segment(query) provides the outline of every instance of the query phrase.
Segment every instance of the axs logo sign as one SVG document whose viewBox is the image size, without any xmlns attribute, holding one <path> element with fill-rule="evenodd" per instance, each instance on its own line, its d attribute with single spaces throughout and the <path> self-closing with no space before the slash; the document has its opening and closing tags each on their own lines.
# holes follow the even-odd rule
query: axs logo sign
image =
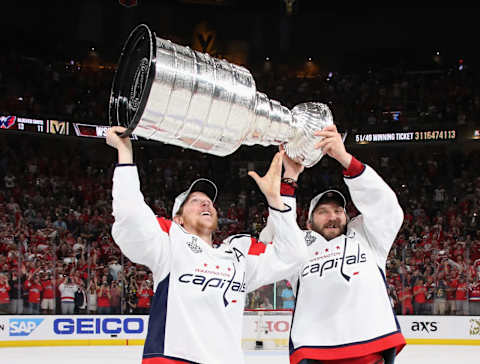
<svg viewBox="0 0 480 364">
<path fill-rule="evenodd" d="M 423 321 L 413 321 L 412 323 L 411 330 L 414 332 L 427 332 L 425 333 L 436 332 L 438 329 L 438 322 L 432 321 L 433 322 Z"/>
</svg>

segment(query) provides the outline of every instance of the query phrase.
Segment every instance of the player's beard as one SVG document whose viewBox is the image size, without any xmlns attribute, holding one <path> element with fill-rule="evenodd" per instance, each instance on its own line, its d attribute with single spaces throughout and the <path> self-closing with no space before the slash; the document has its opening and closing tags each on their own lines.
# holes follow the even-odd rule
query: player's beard
<svg viewBox="0 0 480 364">
<path fill-rule="evenodd" d="M 326 223 L 322 224 L 318 224 L 313 221 L 311 223 L 312 230 L 323 236 L 327 241 L 331 240 L 345 233 L 347 224 L 338 220 L 331 220 Z M 328 228 L 329 225 L 332 225 L 332 223 L 336 225 L 335 229 Z"/>
<path fill-rule="evenodd" d="M 186 225 L 187 226 L 191 229 L 196 232 L 202 231 L 209 230 L 213 233 L 217 230 L 218 226 L 218 217 L 216 213 L 216 211 L 212 216 L 210 221 L 206 221 L 201 218 L 195 219 L 189 219 L 188 216 L 184 218 L 184 226 Z"/>
</svg>

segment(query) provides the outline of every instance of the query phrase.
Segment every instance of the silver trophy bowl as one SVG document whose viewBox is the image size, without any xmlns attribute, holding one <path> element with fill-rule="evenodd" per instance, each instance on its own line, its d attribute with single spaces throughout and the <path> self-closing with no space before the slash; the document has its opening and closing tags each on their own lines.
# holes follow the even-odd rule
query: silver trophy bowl
<svg viewBox="0 0 480 364">
<path fill-rule="evenodd" d="M 129 36 L 123 48 L 113 82 L 109 104 L 109 124 L 127 127 L 124 137 L 131 134 L 219 156 L 230 155 L 242 145 L 261 145 L 266 146 L 283 144 L 288 157 L 310 168 L 322 158 L 322 151 L 313 147 L 322 138 L 314 136 L 314 132 L 332 124 L 334 119 L 327 105 L 314 102 L 301 103 L 290 110 L 256 90 L 254 79 L 247 69 L 157 37 L 145 24 L 136 27 Z"/>
</svg>

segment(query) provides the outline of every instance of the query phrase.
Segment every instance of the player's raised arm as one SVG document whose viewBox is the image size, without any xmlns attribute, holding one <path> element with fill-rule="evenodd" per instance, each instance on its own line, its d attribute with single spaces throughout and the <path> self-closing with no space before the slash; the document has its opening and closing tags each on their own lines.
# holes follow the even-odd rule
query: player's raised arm
<svg viewBox="0 0 480 364">
<path fill-rule="evenodd" d="M 280 191 L 281 180 L 282 164 L 283 156 L 285 152 L 283 150 L 276 153 L 271 163 L 270 167 L 265 176 L 261 177 L 254 171 L 249 171 L 248 174 L 254 179 L 261 191 L 265 196 L 267 200 L 269 207 L 279 210 L 286 210 L 289 208 L 285 206 L 281 198 Z"/>
<path fill-rule="evenodd" d="M 304 166 L 301 164 L 296 162 L 289 158 L 287 154 L 284 154 L 282 160 L 284 168 L 283 177 L 281 180 L 280 192 L 283 203 L 291 207 L 294 219 L 296 220 L 297 216 L 296 211 L 297 211 L 296 198 L 296 190 L 299 177 L 304 170 Z M 269 216 L 266 224 L 259 235 L 260 242 L 267 243 L 274 241 L 275 231 L 274 221 Z M 298 270 L 300 270 L 301 264 L 299 264 L 297 269 L 293 270 L 292 274 L 285 278 L 291 283 L 294 293 L 296 290 L 297 278 L 298 274 Z M 280 150 L 284 150 L 283 146 L 280 146 Z M 305 240 L 302 238 L 301 243 Z"/>
<path fill-rule="evenodd" d="M 403 221 L 403 212 L 399 204 L 394 192 L 380 176 L 370 167 L 360 162 L 349 153 L 346 150 L 340 135 L 334 125 L 327 127 L 320 131 L 316 132 L 316 135 L 325 137 L 322 141 L 318 143 L 317 147 L 322 149 L 324 153 L 337 160 L 344 168 L 344 172 L 345 182 L 349 189 L 354 204 L 361 213 L 361 218 L 369 236 L 369 240 L 379 255 L 379 263 L 381 267 L 384 267 L 388 253 Z"/>
<path fill-rule="evenodd" d="M 296 218 L 295 209 L 283 200 L 281 194 L 281 182 L 282 162 L 285 152 L 282 150 L 275 155 L 267 174 L 263 177 L 259 177 L 257 173 L 249 171 L 249 175 L 254 178 L 257 184 L 265 196 L 269 205 L 269 222 L 274 233 L 271 242 L 257 242 L 252 237 L 252 245 L 249 250 L 249 258 L 248 283 L 247 288 L 249 292 L 265 284 L 267 284 L 290 277 L 297 270 L 299 266 L 306 258 L 306 248 L 303 242 L 303 235 L 296 222 Z"/>
<path fill-rule="evenodd" d="M 115 219 L 112 229 L 112 236 L 123 252 L 130 260 L 148 266 L 152 271 L 167 270 L 169 266 L 165 263 L 169 260 L 170 250 L 168 235 L 161 228 L 152 210 L 148 207 L 140 190 L 140 183 L 137 168 L 133 161 L 132 145 L 129 138 L 122 138 L 117 134 L 122 132 L 126 129 L 122 127 L 111 127 L 107 133 L 107 143 L 118 151 L 118 163 L 114 172 L 112 194 L 113 199 L 112 206 Z"/>
<path fill-rule="evenodd" d="M 118 135 L 127 129 L 119 126 L 115 126 L 108 129 L 106 136 L 106 140 L 107 144 L 117 150 L 118 156 L 118 164 L 133 164 L 133 152 L 131 140 L 127 137 L 123 138 Z"/>
</svg>

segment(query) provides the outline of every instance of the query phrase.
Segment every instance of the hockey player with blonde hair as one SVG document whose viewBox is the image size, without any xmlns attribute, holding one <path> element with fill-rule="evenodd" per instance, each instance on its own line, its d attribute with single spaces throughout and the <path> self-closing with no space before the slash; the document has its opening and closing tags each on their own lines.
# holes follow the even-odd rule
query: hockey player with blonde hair
<svg viewBox="0 0 480 364">
<path fill-rule="evenodd" d="M 289 207 L 288 200 L 294 202 L 294 198 L 288 196 L 283 203 L 280 193 L 283 151 L 276 154 L 266 175 L 261 177 L 254 172 L 249 172 L 267 199 L 271 222 L 280 234 L 270 243 L 265 244 L 248 235 L 232 235 L 216 248 L 213 243 L 213 234 L 217 227 L 218 219 L 215 204 L 218 189 L 214 183 L 206 179 L 199 179 L 193 182 L 186 191 L 177 196 L 173 205 L 172 219 L 157 218 L 144 201 L 137 169 L 133 162 L 132 146 L 129 138 L 120 138 L 116 133 L 124 131 L 123 127 L 112 127 L 107 133 L 107 143 L 118 150 L 118 163 L 113 178 L 113 212 L 115 220 L 112 230 L 112 235 L 124 254 L 132 261 L 149 267 L 153 273 L 155 292 L 150 310 L 150 316 L 142 364 L 174 363 L 244 364 L 241 341 L 244 304 L 247 292 L 291 275 L 306 257 L 306 247 L 300 243 L 302 234 L 296 223 L 294 210 Z"/>
</svg>

